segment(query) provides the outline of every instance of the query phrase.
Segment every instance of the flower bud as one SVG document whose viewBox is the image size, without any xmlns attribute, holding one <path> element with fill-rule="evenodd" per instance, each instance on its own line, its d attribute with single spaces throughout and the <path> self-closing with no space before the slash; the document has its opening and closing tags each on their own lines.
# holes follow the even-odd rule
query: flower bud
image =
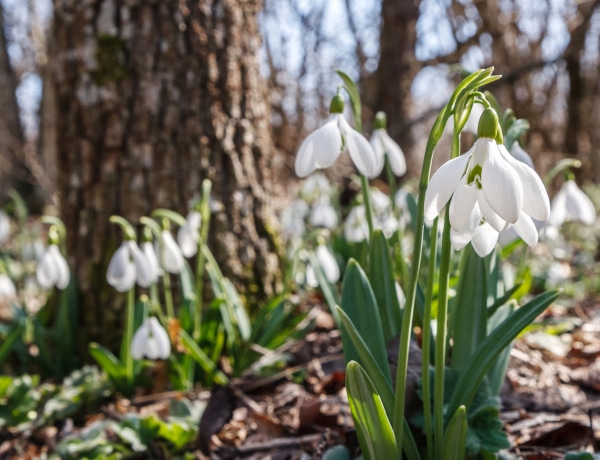
<svg viewBox="0 0 600 460">
<path fill-rule="evenodd" d="M 330 114 L 339 114 L 343 113 L 345 104 L 344 100 L 342 96 L 338 94 L 336 94 L 332 99 L 331 101 L 329 110 Z"/>
<path fill-rule="evenodd" d="M 498 135 L 498 131 L 500 131 L 498 117 L 495 110 L 488 107 L 483 112 L 479 120 L 478 129 L 477 134 L 479 138 L 484 138 L 495 139 Z"/>
<path fill-rule="evenodd" d="M 387 127 L 387 118 L 385 112 L 381 111 L 380 111 L 376 113 L 376 114 L 374 122 L 374 129 L 386 129 Z"/>
</svg>

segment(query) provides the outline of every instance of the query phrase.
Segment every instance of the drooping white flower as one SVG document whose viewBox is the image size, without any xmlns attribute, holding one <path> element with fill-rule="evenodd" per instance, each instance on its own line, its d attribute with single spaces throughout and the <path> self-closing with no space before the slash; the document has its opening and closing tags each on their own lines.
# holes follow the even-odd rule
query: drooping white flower
<svg viewBox="0 0 600 460">
<path fill-rule="evenodd" d="M 300 195 L 306 202 L 310 203 L 323 197 L 330 197 L 334 189 L 333 186 L 325 174 L 321 172 L 316 172 L 305 179 L 300 190 Z"/>
<path fill-rule="evenodd" d="M 294 236 L 302 236 L 306 231 L 306 226 L 304 220 L 309 210 L 309 205 L 304 200 L 296 199 L 291 204 L 291 205 L 283 209 L 280 216 L 282 225 L 283 232 L 289 237 Z"/>
<path fill-rule="evenodd" d="M 136 283 L 142 287 L 147 287 L 155 280 L 151 265 L 147 257 L 133 240 L 125 240 L 114 253 L 109 264 L 107 271 L 107 282 L 119 292 L 125 292 L 133 288 Z"/>
<path fill-rule="evenodd" d="M 371 145 L 376 155 L 377 163 L 377 175 L 382 173 L 385 163 L 385 157 L 387 157 L 394 175 L 401 176 L 405 174 L 407 169 L 406 161 L 403 152 L 397 143 L 390 137 L 385 128 L 386 121 L 384 112 L 378 112 L 376 116 L 375 127 L 372 133 L 370 140 Z"/>
<path fill-rule="evenodd" d="M 160 249 L 157 253 L 160 254 L 159 260 L 163 269 L 170 273 L 177 274 L 183 270 L 185 263 L 181 249 L 174 239 L 171 233 L 167 230 L 162 230 L 162 244 L 159 245 Z"/>
<path fill-rule="evenodd" d="M 548 222 L 551 226 L 559 227 L 566 221 L 579 221 L 587 225 L 592 225 L 596 220 L 596 211 L 594 205 L 587 195 L 580 189 L 574 180 L 566 180 L 559 191 L 552 200 L 550 216 Z"/>
<path fill-rule="evenodd" d="M 330 283 L 336 283 L 340 277 L 340 272 L 338 264 L 334 256 L 324 244 L 320 244 L 315 251 L 315 256 L 317 261 L 320 266 L 325 277 Z M 306 281 L 309 286 L 314 287 L 318 287 L 318 281 L 315 274 L 314 268 L 310 262 L 306 268 Z"/>
<path fill-rule="evenodd" d="M 527 244 L 532 246 L 537 244 L 538 234 L 532 219 L 544 221 L 548 218 L 550 208 L 548 196 L 541 180 L 532 168 L 513 158 L 503 145 L 498 145 L 495 140 L 495 132 L 487 136 L 484 128 L 484 133 L 467 153 L 451 160 L 441 166 L 431 178 L 425 197 L 425 217 L 432 221 L 450 200 L 449 214 L 453 235 L 452 242 L 456 249 L 464 246 L 464 242 L 473 241 L 476 250 L 480 256 L 489 254 L 497 241 L 498 233 L 511 224 Z M 492 109 L 486 109 L 482 118 L 490 114 L 492 122 L 497 126 L 497 117 Z"/>
<path fill-rule="evenodd" d="M 11 278 L 5 273 L 0 273 L 0 303 L 4 302 L 8 302 L 16 297 L 16 288 Z"/>
<path fill-rule="evenodd" d="M 368 238 L 369 229 L 364 205 L 360 205 L 352 208 L 344 223 L 344 237 L 349 242 L 361 242 Z"/>
<path fill-rule="evenodd" d="M 343 110 L 343 99 L 337 94 L 333 99 L 330 110 L 331 115 L 329 120 L 321 127 L 310 134 L 300 145 L 295 161 L 295 172 L 300 177 L 305 177 L 317 170 L 331 167 L 343 151 L 347 150 L 354 164 L 361 173 L 368 177 L 375 177 L 377 173 L 377 162 L 375 154 L 370 144 L 364 136 L 352 128 L 342 114 Z"/>
<path fill-rule="evenodd" d="M 145 357 L 152 360 L 161 359 L 167 359 L 171 353 L 171 344 L 167 333 L 155 317 L 151 317 L 145 319 L 142 325 L 135 333 L 132 340 L 130 348 L 131 355 L 133 359 L 139 360 Z"/>
<path fill-rule="evenodd" d="M 0 244 L 6 242 L 10 234 L 10 219 L 8 215 L 4 211 L 0 210 Z"/>
<path fill-rule="evenodd" d="M 155 251 L 154 246 L 151 241 L 145 241 L 141 243 L 141 249 L 147 260 L 150 273 L 151 284 L 152 283 L 156 282 L 163 273 L 161 268 Z"/>
<path fill-rule="evenodd" d="M 46 249 L 39 262 L 36 271 L 36 277 L 40 286 L 45 289 L 49 289 L 55 286 L 59 289 L 64 289 L 68 286 L 70 279 L 70 271 L 67 262 L 56 244 L 50 244 Z"/>
<path fill-rule="evenodd" d="M 314 227 L 321 227 L 329 229 L 333 229 L 338 223 L 338 214 L 328 198 L 323 198 L 313 204 L 309 220 L 311 225 Z"/>
<path fill-rule="evenodd" d="M 199 212 L 191 210 L 186 217 L 186 223 L 178 229 L 177 241 L 184 257 L 188 258 L 193 256 L 198 252 L 199 234 L 199 230 L 202 222 L 202 218 Z"/>
</svg>

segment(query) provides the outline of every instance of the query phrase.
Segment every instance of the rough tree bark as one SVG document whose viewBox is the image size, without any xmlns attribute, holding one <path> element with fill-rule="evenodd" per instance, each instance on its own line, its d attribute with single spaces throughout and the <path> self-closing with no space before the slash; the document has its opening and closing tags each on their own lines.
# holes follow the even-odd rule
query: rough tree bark
<svg viewBox="0 0 600 460">
<path fill-rule="evenodd" d="M 106 331 L 119 321 L 120 311 L 109 307 L 118 295 L 105 281 L 105 267 L 122 237 L 108 217 L 117 213 L 133 222 L 161 206 L 185 213 L 191 199 L 199 192 L 202 179 L 209 178 L 213 181 L 213 197 L 222 204 L 213 215 L 210 243 L 223 270 L 246 295 L 256 299 L 274 293 L 279 281 L 279 263 L 271 213 L 272 151 L 266 88 L 259 73 L 260 38 L 257 16 L 262 5 L 260 0 L 214 0 L 165 2 L 142 0 L 54 0 L 54 78 L 57 106 L 57 149 L 61 214 L 69 231 L 68 250 L 81 290 L 81 308 L 86 328 L 85 339 L 107 341 Z"/>
</svg>

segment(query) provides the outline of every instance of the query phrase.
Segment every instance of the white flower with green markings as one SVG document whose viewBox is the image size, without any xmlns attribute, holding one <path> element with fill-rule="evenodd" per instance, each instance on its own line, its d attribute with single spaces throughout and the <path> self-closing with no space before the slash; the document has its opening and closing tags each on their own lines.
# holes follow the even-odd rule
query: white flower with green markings
<svg viewBox="0 0 600 460">
<path fill-rule="evenodd" d="M 131 355 L 133 359 L 139 360 L 145 357 L 152 360 L 163 359 L 167 359 L 171 353 L 171 344 L 167 333 L 155 317 L 145 318 L 143 325 L 134 333 L 130 348 Z"/>
<path fill-rule="evenodd" d="M 586 225 L 592 225 L 596 220 L 596 211 L 593 203 L 590 199 L 579 187 L 574 180 L 566 180 L 552 201 L 550 216 L 548 220 L 549 225 L 559 227 L 566 221 L 579 221 Z"/>
<path fill-rule="evenodd" d="M 343 115 L 344 103 L 343 98 L 337 94 L 332 100 L 330 107 L 330 119 L 321 127 L 309 135 L 300 146 L 295 161 L 295 172 L 300 177 L 306 177 L 318 169 L 324 169 L 333 165 L 343 151 L 347 150 L 354 164 L 360 173 L 368 177 L 374 177 L 378 174 L 376 156 L 368 140 L 361 134 L 352 128 Z"/>
<path fill-rule="evenodd" d="M 489 108 L 484 111 L 479 124 L 479 138 L 467 153 L 447 162 L 438 169 L 431 178 L 425 197 L 425 217 L 432 221 L 449 202 L 449 218 L 452 229 L 452 242 L 455 249 L 460 249 L 470 242 L 481 257 L 489 254 L 495 246 L 499 232 L 512 225 L 519 236 L 531 247 L 538 243 L 538 233 L 532 219 L 544 221 L 548 218 L 550 211 L 549 199 L 541 179 L 533 169 L 512 157 L 503 145 L 497 143 L 496 138 L 500 135 L 497 115 L 493 109 Z"/>
</svg>

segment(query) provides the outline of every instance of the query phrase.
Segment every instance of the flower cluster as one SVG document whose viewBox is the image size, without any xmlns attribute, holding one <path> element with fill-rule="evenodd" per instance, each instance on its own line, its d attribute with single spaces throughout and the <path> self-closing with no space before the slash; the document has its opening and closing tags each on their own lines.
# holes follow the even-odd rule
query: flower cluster
<svg viewBox="0 0 600 460">
<path fill-rule="evenodd" d="M 511 226 L 530 247 L 538 243 L 538 233 L 533 220 L 545 221 L 550 213 L 550 205 L 548 195 L 540 178 L 532 168 L 512 157 L 503 145 L 496 142 L 499 132 L 497 115 L 493 109 L 489 108 L 483 112 L 479 125 L 479 138 L 467 153 L 451 160 L 440 167 L 431 178 L 425 197 L 425 217 L 432 221 L 450 201 L 449 216 L 451 228 L 451 239 L 454 248 L 458 250 L 471 242 L 476 252 L 482 257 L 490 253 L 498 240 L 499 233 Z"/>
</svg>

